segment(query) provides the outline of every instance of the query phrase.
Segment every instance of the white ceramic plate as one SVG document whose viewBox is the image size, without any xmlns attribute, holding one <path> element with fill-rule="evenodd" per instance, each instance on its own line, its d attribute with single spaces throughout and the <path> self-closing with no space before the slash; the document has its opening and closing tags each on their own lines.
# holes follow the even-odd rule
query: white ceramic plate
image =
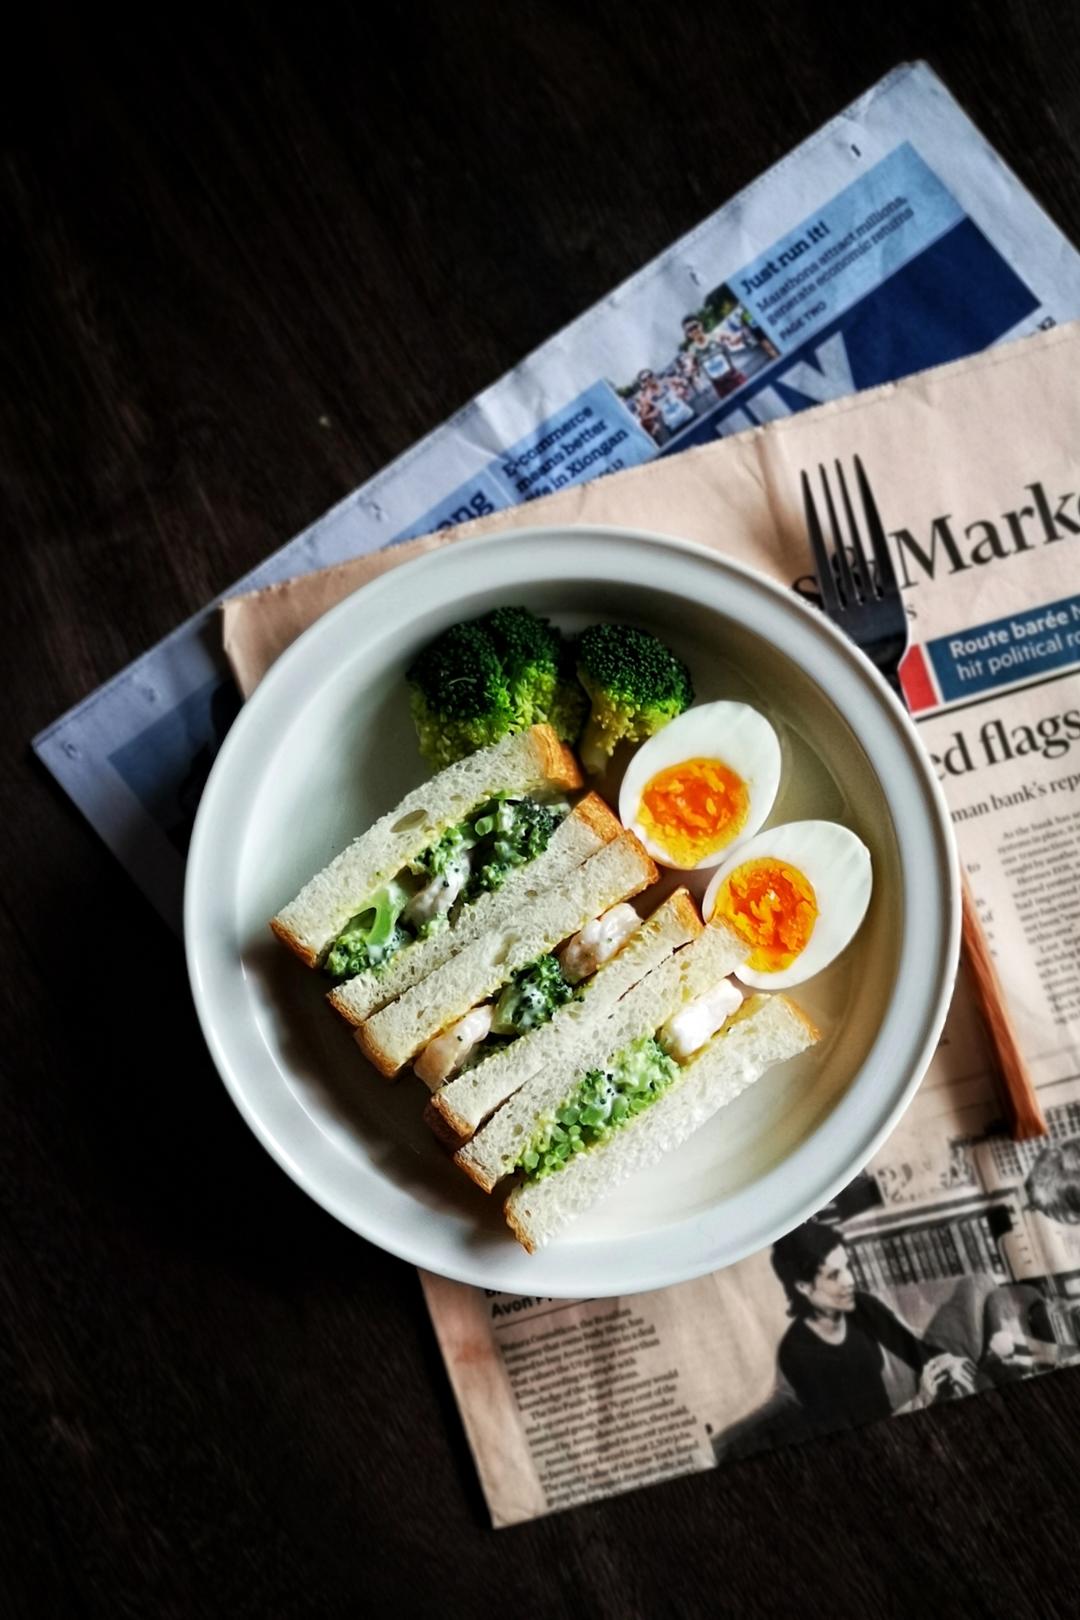
<svg viewBox="0 0 1080 1620">
<path fill-rule="evenodd" d="M 327 1210 L 371 1241 L 434 1272 L 500 1290 L 566 1297 L 633 1293 L 701 1275 L 762 1247 L 821 1208 L 865 1163 L 902 1113 L 930 1059 L 947 1009 L 958 952 L 958 910 L 951 830 L 943 799 L 907 716 L 869 666 L 821 616 L 764 578 L 686 543 L 619 530 L 528 530 L 452 545 L 382 576 L 320 620 L 277 663 L 237 719 L 214 766 L 199 811 L 186 870 L 185 931 L 192 988 L 204 1032 L 221 1075 L 252 1130 L 290 1175 Z M 845 820 L 871 847 L 876 881 L 871 909 L 857 939 L 827 971 L 792 993 L 826 1032 L 820 1047 L 767 1076 L 667 1160 L 621 1189 L 559 1242 L 531 1258 L 511 1239 L 498 1209 L 453 1167 L 420 1120 L 426 1091 L 409 1073 L 392 1085 L 374 1075 L 323 1000 L 325 985 L 273 941 L 266 922 L 333 855 L 426 775 L 410 724 L 403 671 L 418 649 L 449 624 L 502 603 L 523 603 L 572 631 L 603 617 L 630 621 L 657 632 L 689 662 L 700 702 L 723 696 L 754 701 L 778 727 L 784 747 L 784 777 L 771 822 L 813 816 Z"/>
</svg>

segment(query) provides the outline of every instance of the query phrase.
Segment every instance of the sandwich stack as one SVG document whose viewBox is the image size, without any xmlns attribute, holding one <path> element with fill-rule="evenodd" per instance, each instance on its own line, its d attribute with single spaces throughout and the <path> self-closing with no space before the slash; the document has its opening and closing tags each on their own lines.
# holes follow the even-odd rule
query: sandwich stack
<svg viewBox="0 0 1080 1620">
<path fill-rule="evenodd" d="M 529 1252 L 539 1249 L 634 1172 L 659 1160 L 773 1066 L 801 1053 L 819 1037 L 808 1018 L 783 994 L 744 996 L 728 977 L 746 960 L 746 944 L 727 926 L 705 925 L 686 888 L 650 907 L 648 891 L 659 875 L 651 858 L 595 793 L 568 801 L 582 787 L 578 763 L 547 726 L 535 726 L 454 763 L 414 791 L 317 874 L 270 923 L 276 935 L 307 964 L 335 980 L 328 1000 L 377 1074 L 391 1079 L 410 1064 L 427 1088 L 424 1117 L 471 1181 L 488 1193 L 504 1187 L 508 1227 Z"/>
</svg>

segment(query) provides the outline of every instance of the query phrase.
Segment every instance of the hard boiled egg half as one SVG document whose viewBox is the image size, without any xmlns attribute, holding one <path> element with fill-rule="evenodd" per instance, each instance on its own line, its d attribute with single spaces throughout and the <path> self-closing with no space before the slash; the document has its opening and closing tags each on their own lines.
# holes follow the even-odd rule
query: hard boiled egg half
<svg viewBox="0 0 1080 1620">
<path fill-rule="evenodd" d="M 846 827 L 827 821 L 802 821 L 778 825 L 748 840 L 714 875 L 705 894 L 703 913 L 707 922 L 722 921 L 734 928 L 752 949 L 747 960 L 736 972 L 737 979 L 755 989 L 781 990 L 803 982 L 825 968 L 847 946 L 861 924 L 872 893 L 871 856 L 862 841 Z"/>
<path fill-rule="evenodd" d="M 618 807 L 623 825 L 634 831 L 657 863 L 682 870 L 714 867 L 762 826 L 772 807 L 780 781 L 781 749 L 775 730 L 757 710 L 741 702 L 719 701 L 689 709 L 654 735 L 634 754 L 623 779 Z"/>
</svg>

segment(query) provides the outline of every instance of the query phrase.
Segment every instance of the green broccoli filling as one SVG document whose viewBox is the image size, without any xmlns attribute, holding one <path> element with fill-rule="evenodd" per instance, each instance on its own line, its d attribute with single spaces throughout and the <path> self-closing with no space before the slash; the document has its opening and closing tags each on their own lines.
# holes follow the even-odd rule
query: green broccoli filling
<svg viewBox="0 0 1080 1620">
<path fill-rule="evenodd" d="M 524 1170 L 528 1181 L 538 1181 L 563 1168 L 574 1155 L 596 1145 L 649 1106 L 671 1085 L 680 1068 L 652 1035 L 635 1040 L 616 1054 L 604 1068 L 589 1070 L 551 1117 L 545 1121 L 523 1149 L 514 1168 Z"/>
<path fill-rule="evenodd" d="M 469 881 L 464 892 L 465 903 L 482 893 L 500 888 L 512 870 L 537 858 L 546 848 L 555 829 L 568 811 L 568 805 L 548 806 L 529 798 L 517 800 L 494 799 L 472 823 L 476 842 Z"/>
<path fill-rule="evenodd" d="M 386 965 L 402 946 L 416 937 L 415 931 L 400 921 L 401 915 L 410 898 L 410 890 L 402 883 L 395 880 L 380 888 L 364 908 L 352 918 L 329 948 L 323 962 L 323 971 L 337 980 L 354 976 L 370 968 L 378 969 Z"/>
<path fill-rule="evenodd" d="M 480 619 L 452 626 L 422 652 L 405 674 L 412 688 L 411 707 L 422 754 L 435 765 L 441 766 L 537 723 L 550 723 L 563 741 L 574 742 L 580 731 L 587 705 L 559 631 L 522 607 L 499 608 Z"/>
<path fill-rule="evenodd" d="M 491 1030 L 492 1035 L 515 1038 L 547 1023 L 559 1008 L 574 997 L 574 989 L 565 978 L 557 958 L 553 955 L 545 955 L 517 971 L 503 990 L 496 1005 Z"/>
<path fill-rule="evenodd" d="M 646 740 L 693 703 L 693 687 L 687 667 L 652 634 L 629 626 L 606 623 L 585 629 L 578 644 L 578 674 L 592 705 L 580 746 L 581 756 L 589 771 L 601 770 L 619 742 Z"/>
<path fill-rule="evenodd" d="M 546 806 L 528 797 L 516 799 L 500 795 L 482 804 L 463 821 L 446 830 L 435 843 L 415 858 L 397 877 L 378 890 L 349 922 L 330 946 L 322 962 L 323 970 L 338 982 L 369 969 L 381 971 L 403 946 L 453 922 L 462 908 L 482 893 L 500 888 L 512 870 L 540 856 L 569 807 L 565 802 Z M 451 897 L 448 904 L 440 904 L 440 890 Z"/>
</svg>

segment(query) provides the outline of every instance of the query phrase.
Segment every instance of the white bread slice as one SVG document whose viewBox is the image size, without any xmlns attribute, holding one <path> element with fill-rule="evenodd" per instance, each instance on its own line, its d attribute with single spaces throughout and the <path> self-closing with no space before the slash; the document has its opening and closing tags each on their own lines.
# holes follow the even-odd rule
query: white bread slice
<svg viewBox="0 0 1080 1620">
<path fill-rule="evenodd" d="M 585 994 L 561 1007 L 547 1024 L 519 1038 L 435 1090 L 424 1117 L 443 1142 L 464 1143 L 483 1121 L 540 1069 L 555 1070 L 573 1062 L 592 1033 L 603 1024 L 620 998 L 651 970 L 700 933 L 703 927 L 695 903 L 685 888 L 680 888 L 665 900 L 588 982 Z"/>
<path fill-rule="evenodd" d="M 607 1140 L 572 1157 L 563 1169 L 535 1183 L 523 1182 L 511 1190 L 503 1209 L 513 1233 L 530 1253 L 544 1246 L 558 1232 L 637 1171 L 651 1165 L 685 1141 L 718 1110 L 728 1104 L 773 1065 L 792 1058 L 816 1042 L 819 1033 L 801 1011 L 783 995 L 751 997 L 719 1035 L 694 1057 L 657 1101 L 614 1131 Z"/>
<path fill-rule="evenodd" d="M 513 1170 L 521 1149 L 539 1122 L 561 1106 L 579 1078 L 591 1068 L 598 1067 L 633 1040 L 656 1031 L 684 1002 L 695 998 L 737 968 L 748 954 L 746 944 L 727 926 L 710 925 L 688 945 L 643 977 L 616 1003 L 608 1018 L 585 1034 L 557 1063 L 546 1063 L 455 1155 L 455 1163 L 486 1192 Z"/>
<path fill-rule="evenodd" d="M 587 794 L 556 829 L 543 853 L 531 862 L 512 871 L 500 889 L 482 894 L 463 909 L 454 924 L 402 949 L 379 972 L 369 970 L 344 982 L 327 995 L 332 1008 L 354 1027 L 434 971 L 473 940 L 498 929 L 620 834 L 624 828 L 597 793 Z"/>
<path fill-rule="evenodd" d="M 657 879 L 657 868 L 633 834 L 625 832 L 497 931 L 474 941 L 397 1000 L 380 1010 L 354 1032 L 368 1060 L 384 1074 L 391 1077 L 436 1035 L 505 985 L 516 971 L 546 953 L 608 907 L 641 891 Z"/>
<path fill-rule="evenodd" d="M 460 759 L 415 789 L 317 874 L 269 923 L 273 932 L 308 965 L 313 966 L 372 893 L 476 807 L 499 792 L 526 794 L 580 788 L 582 777 L 574 755 L 560 742 L 551 727 L 542 724 L 502 739 L 491 747 Z"/>
</svg>

